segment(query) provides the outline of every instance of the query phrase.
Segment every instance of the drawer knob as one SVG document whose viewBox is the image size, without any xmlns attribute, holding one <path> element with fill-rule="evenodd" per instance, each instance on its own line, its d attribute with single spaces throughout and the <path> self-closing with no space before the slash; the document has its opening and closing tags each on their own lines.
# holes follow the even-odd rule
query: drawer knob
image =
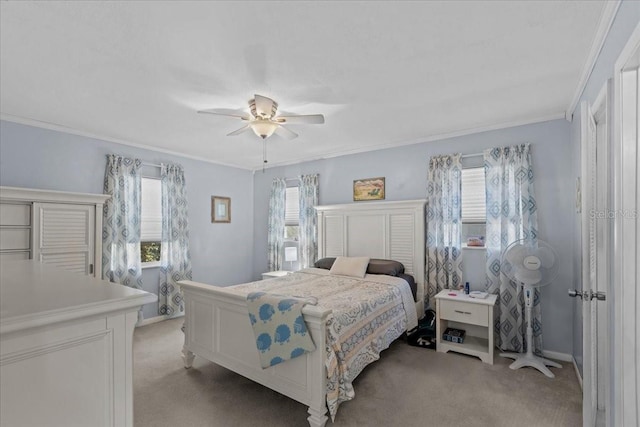
<svg viewBox="0 0 640 427">
<path fill-rule="evenodd" d="M 472 312 L 467 312 L 458 310 L 454 310 L 454 312 L 461 314 L 465 314 L 470 315 L 471 313 Z"/>
</svg>

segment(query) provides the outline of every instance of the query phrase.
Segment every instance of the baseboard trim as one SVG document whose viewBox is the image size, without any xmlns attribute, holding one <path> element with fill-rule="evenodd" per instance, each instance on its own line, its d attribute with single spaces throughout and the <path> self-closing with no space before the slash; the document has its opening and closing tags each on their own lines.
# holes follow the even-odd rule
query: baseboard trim
<svg viewBox="0 0 640 427">
<path fill-rule="evenodd" d="M 562 361 L 569 362 L 572 364 L 578 381 L 580 386 L 581 390 L 583 389 L 583 381 L 576 361 L 574 357 L 570 354 L 552 351 L 543 350 L 543 355 L 548 358 Z"/>
<path fill-rule="evenodd" d="M 579 383 L 581 390 L 583 390 L 583 380 L 576 362 L 575 358 L 572 358 L 572 362 L 574 367 L 575 373 Z"/>
<path fill-rule="evenodd" d="M 163 321 L 168 320 L 174 319 L 180 317 L 184 317 L 184 313 L 179 315 L 168 317 L 170 316 L 156 316 L 151 318 L 145 319 L 141 321 L 136 324 L 136 327 L 146 326 L 152 324 L 158 323 Z"/>
<path fill-rule="evenodd" d="M 567 362 L 571 362 L 574 360 L 572 355 L 570 354 L 558 352 L 553 351 L 543 350 L 543 355 L 548 358 Z"/>
</svg>

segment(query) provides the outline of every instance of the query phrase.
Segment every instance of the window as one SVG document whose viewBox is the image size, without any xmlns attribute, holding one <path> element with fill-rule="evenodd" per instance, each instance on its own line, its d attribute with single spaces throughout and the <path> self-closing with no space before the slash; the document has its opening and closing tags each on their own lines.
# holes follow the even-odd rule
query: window
<svg viewBox="0 0 640 427">
<path fill-rule="evenodd" d="M 298 241 L 299 233 L 299 187 L 290 187 L 286 188 L 285 199 L 285 241 Z"/>
<path fill-rule="evenodd" d="M 484 237 L 486 233 L 486 199 L 484 166 L 462 169 L 462 187 L 461 191 L 462 205 L 462 241 L 463 245 L 467 243 L 470 237 Z"/>
<path fill-rule="evenodd" d="M 162 234 L 161 190 L 161 182 L 159 179 L 142 177 L 141 187 L 141 262 L 147 266 L 154 265 L 160 261 L 160 254 Z"/>
<path fill-rule="evenodd" d="M 286 188 L 285 197 L 285 231 L 283 252 L 284 268 L 290 270 L 295 270 L 299 267 L 297 263 L 298 259 L 299 242 L 299 187 L 295 186 Z"/>
</svg>

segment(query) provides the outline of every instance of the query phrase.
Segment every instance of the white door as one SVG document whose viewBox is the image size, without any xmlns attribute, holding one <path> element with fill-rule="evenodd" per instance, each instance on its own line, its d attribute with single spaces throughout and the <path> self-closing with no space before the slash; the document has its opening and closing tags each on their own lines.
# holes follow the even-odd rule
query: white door
<svg viewBox="0 0 640 427">
<path fill-rule="evenodd" d="M 94 241 L 95 219 L 95 205 L 43 203 L 34 203 L 33 208 L 34 222 L 34 231 L 33 258 L 42 262 L 55 265 L 64 269 L 88 275 L 94 275 Z"/>
<path fill-rule="evenodd" d="M 605 425 L 605 417 L 607 402 L 608 366 L 607 358 L 608 350 L 608 321 L 606 297 L 610 280 L 609 255 L 608 246 L 612 224 L 608 214 L 611 204 L 609 186 L 609 154 L 610 134 L 609 130 L 610 96 L 609 84 L 607 81 L 593 105 L 582 104 L 582 221 L 582 283 L 583 335 L 583 424 L 589 427 Z"/>
<path fill-rule="evenodd" d="M 638 170 L 640 152 L 638 148 L 640 128 L 639 106 L 640 74 L 640 25 L 639 23 L 616 63 L 614 70 L 616 105 L 616 114 L 614 124 L 615 173 L 614 177 L 615 199 L 615 241 L 613 245 L 614 274 L 613 279 L 614 305 L 613 309 L 614 333 L 613 357 L 614 373 L 612 377 L 611 400 L 615 412 L 610 419 L 611 425 L 637 426 L 640 422 L 639 408 L 640 390 L 640 372 L 637 361 L 640 357 L 640 330 L 638 312 L 640 312 L 640 292 L 638 288 L 640 281 L 640 249 L 637 244 L 640 239 L 640 225 L 638 215 L 640 195 L 640 174 Z"/>
</svg>

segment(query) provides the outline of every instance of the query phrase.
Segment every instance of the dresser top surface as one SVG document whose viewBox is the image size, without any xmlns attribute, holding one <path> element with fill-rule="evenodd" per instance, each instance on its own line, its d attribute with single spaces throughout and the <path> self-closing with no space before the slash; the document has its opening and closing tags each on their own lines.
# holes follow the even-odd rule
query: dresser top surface
<svg viewBox="0 0 640 427">
<path fill-rule="evenodd" d="M 52 322 L 59 320 L 67 320 L 72 317 L 79 317 L 133 307 L 155 301 L 157 297 L 153 294 L 80 274 L 67 271 L 32 260 L 24 261 L 1 261 L 0 266 L 0 331 L 4 332 L 18 328 L 19 323 L 33 324 L 33 320 L 47 318 Z"/>
</svg>

